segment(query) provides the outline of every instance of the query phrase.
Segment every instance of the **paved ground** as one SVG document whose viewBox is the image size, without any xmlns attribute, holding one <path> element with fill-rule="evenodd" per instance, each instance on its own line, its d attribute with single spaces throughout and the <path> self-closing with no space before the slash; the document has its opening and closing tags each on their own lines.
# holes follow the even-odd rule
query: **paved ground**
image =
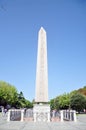
<svg viewBox="0 0 86 130">
<path fill-rule="evenodd" d="M 0 115 L 0 130 L 86 130 L 86 115 L 79 115 L 77 118 L 77 122 L 71 122 L 73 121 L 69 122 L 68 121 L 62 122 L 52 122 L 48 123 L 36 122 L 37 123 L 31 122 L 27 122 L 13 121 L 8 122 L 6 121 L 6 117 L 1 117 Z"/>
</svg>

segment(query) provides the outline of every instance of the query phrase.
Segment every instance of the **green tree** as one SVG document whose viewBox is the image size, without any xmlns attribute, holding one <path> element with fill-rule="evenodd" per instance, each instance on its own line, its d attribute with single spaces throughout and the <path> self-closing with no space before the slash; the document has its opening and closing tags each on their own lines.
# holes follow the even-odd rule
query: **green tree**
<svg viewBox="0 0 86 130">
<path fill-rule="evenodd" d="M 5 81 L 0 81 L 0 105 L 1 105 L 5 106 L 9 104 L 9 105 L 13 106 L 15 103 L 17 99 L 17 89 L 13 86 L 8 83 L 4 82 Z"/>
<path fill-rule="evenodd" d="M 26 100 L 24 96 L 22 90 L 18 95 L 18 99 L 17 104 L 16 104 L 18 108 L 24 108 L 26 105 Z"/>
<path fill-rule="evenodd" d="M 33 102 L 32 104 L 29 100 L 25 99 L 25 98 L 22 91 L 18 94 L 18 99 L 15 105 L 15 107 L 20 108 L 32 108 L 33 104 Z"/>
<path fill-rule="evenodd" d="M 51 100 L 50 101 L 50 105 L 52 110 L 55 109 L 59 110 L 60 109 L 68 109 L 70 106 L 70 94 L 66 94 L 65 92 L 65 94 L 58 96 L 55 98 Z"/>
<path fill-rule="evenodd" d="M 28 100 L 26 100 L 26 106 L 24 107 L 28 108 L 32 108 L 33 107 L 33 103 L 32 103 Z"/>
<path fill-rule="evenodd" d="M 67 93 L 64 94 L 60 96 L 59 97 L 59 108 L 62 109 L 69 109 L 70 105 L 70 94 L 65 94 Z"/>
<path fill-rule="evenodd" d="M 70 104 L 71 108 L 79 112 L 82 111 L 83 111 L 83 110 L 86 106 L 86 96 L 83 95 L 79 93 L 75 94 L 73 94 L 70 99 Z"/>
<path fill-rule="evenodd" d="M 55 108 L 55 99 L 51 99 L 50 102 L 51 111 L 52 110 L 56 109 Z"/>
<path fill-rule="evenodd" d="M 59 110 L 60 109 L 59 102 L 59 96 L 55 98 L 54 101 L 54 109 Z"/>
</svg>

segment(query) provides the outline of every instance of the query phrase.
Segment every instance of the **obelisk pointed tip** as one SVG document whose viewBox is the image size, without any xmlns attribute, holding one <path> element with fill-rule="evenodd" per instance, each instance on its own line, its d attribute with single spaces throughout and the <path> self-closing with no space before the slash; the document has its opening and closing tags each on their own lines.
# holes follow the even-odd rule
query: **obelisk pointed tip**
<svg viewBox="0 0 86 130">
<path fill-rule="evenodd" d="M 40 30 L 44 30 L 45 29 L 41 26 Z"/>
<path fill-rule="evenodd" d="M 41 26 L 40 31 L 46 32 L 44 28 Z"/>
<path fill-rule="evenodd" d="M 41 29 L 45 29 L 42 27 L 41 25 Z"/>
</svg>

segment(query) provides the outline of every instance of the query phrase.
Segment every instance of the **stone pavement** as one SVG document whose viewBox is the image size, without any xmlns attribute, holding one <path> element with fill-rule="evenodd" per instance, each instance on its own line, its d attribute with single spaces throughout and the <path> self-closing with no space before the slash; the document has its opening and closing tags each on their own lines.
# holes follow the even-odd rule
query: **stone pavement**
<svg viewBox="0 0 86 130">
<path fill-rule="evenodd" d="M 6 115 L 5 117 L 1 117 L 0 115 L 0 130 L 86 130 L 86 115 L 79 115 L 77 118 L 77 122 L 70 121 L 69 123 L 69 121 L 59 122 L 52 122 L 48 123 L 42 122 L 35 122 L 37 123 L 31 122 L 27 122 L 13 121 L 7 122 L 6 119 Z"/>
</svg>

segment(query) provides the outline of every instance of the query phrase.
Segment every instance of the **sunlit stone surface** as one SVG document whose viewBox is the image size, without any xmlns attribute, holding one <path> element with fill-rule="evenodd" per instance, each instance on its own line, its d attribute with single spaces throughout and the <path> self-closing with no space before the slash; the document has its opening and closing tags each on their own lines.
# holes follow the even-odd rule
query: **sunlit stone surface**
<svg viewBox="0 0 86 130">
<path fill-rule="evenodd" d="M 35 102 L 48 102 L 48 75 L 47 60 L 47 42 L 46 33 L 44 29 L 43 28 L 42 26 L 40 30 L 39 29 L 38 38 L 38 50 L 37 59 L 37 63 L 36 78 L 36 91 Z"/>
<path fill-rule="evenodd" d="M 44 27 L 41 27 L 38 34 L 38 47 L 37 62 L 36 78 L 36 89 L 35 102 L 33 110 L 34 120 L 34 122 L 50 122 L 50 105 L 48 103 L 48 75 L 47 60 L 47 44 L 46 31 L 42 28 Z"/>
</svg>

